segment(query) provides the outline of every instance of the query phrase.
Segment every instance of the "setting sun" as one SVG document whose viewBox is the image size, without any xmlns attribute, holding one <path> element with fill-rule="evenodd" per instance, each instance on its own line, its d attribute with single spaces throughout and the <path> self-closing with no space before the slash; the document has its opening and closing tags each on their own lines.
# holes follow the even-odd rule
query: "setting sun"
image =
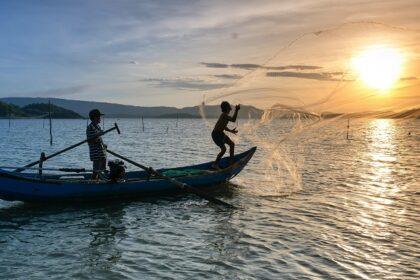
<svg viewBox="0 0 420 280">
<path fill-rule="evenodd" d="M 391 88 L 399 78 L 401 72 L 402 62 L 403 61 L 401 53 L 395 49 L 382 46 L 373 46 L 363 51 L 357 56 L 353 58 L 352 64 L 354 69 L 358 75 L 365 83 L 368 87 L 383 90 L 387 90 Z"/>
</svg>

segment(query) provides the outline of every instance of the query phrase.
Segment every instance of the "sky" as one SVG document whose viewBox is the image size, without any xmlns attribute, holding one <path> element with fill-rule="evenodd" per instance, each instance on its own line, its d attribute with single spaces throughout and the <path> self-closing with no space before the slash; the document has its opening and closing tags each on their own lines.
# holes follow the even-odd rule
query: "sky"
<svg viewBox="0 0 420 280">
<path fill-rule="evenodd" d="M 304 107 L 309 110 L 342 111 L 407 108 L 419 106 L 420 51 L 420 0 L 390 1 L 385 0 L 369 1 L 315 1 L 301 0 L 287 1 L 255 0 L 211 1 L 153 0 L 121 1 L 94 0 L 14 1 L 0 0 L 0 96 L 47 97 L 108 102 L 144 106 L 168 106 L 181 107 L 199 105 L 203 100 L 207 103 L 216 103 L 223 99 L 268 108 L 274 106 Z M 403 53 L 404 65 L 391 93 L 381 94 L 363 84 L 350 66 L 352 59 L 365 49 L 377 45 L 386 46 Z"/>
</svg>

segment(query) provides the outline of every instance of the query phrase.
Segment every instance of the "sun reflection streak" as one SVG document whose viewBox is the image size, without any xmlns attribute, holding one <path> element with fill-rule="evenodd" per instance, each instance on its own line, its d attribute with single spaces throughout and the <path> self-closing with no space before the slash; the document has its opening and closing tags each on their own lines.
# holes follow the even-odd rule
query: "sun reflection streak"
<svg viewBox="0 0 420 280">
<path fill-rule="evenodd" d="M 396 221 L 397 213 L 400 209 L 396 207 L 398 203 L 396 199 L 400 187 L 395 183 L 399 181 L 396 177 L 395 167 L 397 169 L 398 151 L 397 127 L 394 120 L 382 119 L 377 119 L 368 121 L 365 137 L 366 148 L 358 156 L 361 160 L 357 170 L 360 180 L 357 185 L 361 187 L 352 194 L 358 199 L 355 199 L 354 211 L 349 228 L 355 235 L 364 237 L 363 246 L 363 250 L 357 247 L 349 246 L 346 250 L 352 250 L 363 256 L 365 263 L 360 263 L 357 265 L 367 271 L 375 271 L 377 267 L 389 267 L 394 265 L 394 260 L 386 259 L 377 257 L 378 250 L 383 253 L 387 253 L 391 254 L 395 253 L 393 248 L 387 245 L 393 238 L 392 226 Z M 366 274 L 366 279 L 370 279 Z"/>
<path fill-rule="evenodd" d="M 370 179 L 372 183 L 378 184 L 384 187 L 394 187 L 388 182 L 392 181 L 392 173 L 393 169 L 392 164 L 396 162 L 397 158 L 396 159 L 395 131 L 392 121 L 393 120 L 383 119 L 372 120 L 370 124 L 371 128 L 371 132 L 368 136 L 369 140 L 369 153 L 371 165 L 371 174 Z"/>
<path fill-rule="evenodd" d="M 395 165 L 397 162 L 397 148 L 395 130 L 395 124 L 393 120 L 383 119 L 370 120 L 367 136 L 366 134 L 367 146 L 367 150 L 364 151 L 364 159 L 365 167 L 360 167 L 360 174 L 362 178 L 361 184 L 364 188 L 363 195 L 359 201 L 360 206 L 358 218 L 358 223 L 364 225 L 367 234 L 371 235 L 375 235 L 378 228 L 382 228 L 382 234 L 386 235 L 386 231 L 383 229 L 384 223 L 377 219 L 380 213 L 381 219 L 385 219 L 392 213 L 387 213 L 395 202 L 393 198 L 395 193 L 399 192 L 399 188 L 394 177 Z"/>
</svg>

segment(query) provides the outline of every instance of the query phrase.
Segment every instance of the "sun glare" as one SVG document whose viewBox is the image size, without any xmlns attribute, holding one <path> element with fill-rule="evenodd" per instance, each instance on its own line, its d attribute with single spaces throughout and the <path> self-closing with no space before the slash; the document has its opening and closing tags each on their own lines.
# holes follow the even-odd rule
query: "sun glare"
<svg viewBox="0 0 420 280">
<path fill-rule="evenodd" d="M 368 87 L 385 91 L 390 89 L 399 78 L 403 61 L 401 53 L 397 49 L 381 46 L 373 46 L 361 52 L 358 56 L 353 58 L 352 63 L 354 69 L 358 75 Z"/>
</svg>

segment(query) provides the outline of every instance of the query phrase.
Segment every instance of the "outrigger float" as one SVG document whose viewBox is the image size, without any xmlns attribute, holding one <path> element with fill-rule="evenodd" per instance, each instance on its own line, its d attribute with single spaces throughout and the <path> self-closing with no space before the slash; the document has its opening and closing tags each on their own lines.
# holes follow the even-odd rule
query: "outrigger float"
<svg viewBox="0 0 420 280">
<path fill-rule="evenodd" d="M 108 150 L 109 153 L 144 170 L 127 172 L 121 180 L 112 180 L 105 178 L 95 182 L 91 181 L 91 173 L 83 169 L 61 168 L 63 169 L 42 168 L 43 163 L 48 159 L 85 143 L 91 139 L 87 139 L 49 156 L 41 155 L 40 160 L 36 161 L 12 171 L 7 171 L 0 167 L 0 198 L 9 201 L 40 202 L 53 201 L 78 201 L 112 199 L 126 197 L 156 195 L 182 190 L 190 192 L 217 204 L 229 207 L 234 206 L 203 192 L 203 187 L 218 185 L 228 181 L 240 173 L 255 153 L 256 146 L 234 157 L 234 164 L 229 165 L 230 158 L 223 158 L 220 163 L 221 170 L 211 170 L 211 162 L 194 165 L 168 169 L 160 169 L 156 170 L 150 167 L 146 167 L 112 151 Z M 56 174 L 43 174 L 42 170 L 56 170 L 66 172 L 79 172 L 75 174 L 60 173 Z M 120 133 L 116 123 L 115 126 L 103 132 L 102 135 L 114 130 Z M 37 169 L 38 173 L 21 172 L 27 169 Z M 31 168 L 38 163 L 39 168 Z"/>
</svg>

